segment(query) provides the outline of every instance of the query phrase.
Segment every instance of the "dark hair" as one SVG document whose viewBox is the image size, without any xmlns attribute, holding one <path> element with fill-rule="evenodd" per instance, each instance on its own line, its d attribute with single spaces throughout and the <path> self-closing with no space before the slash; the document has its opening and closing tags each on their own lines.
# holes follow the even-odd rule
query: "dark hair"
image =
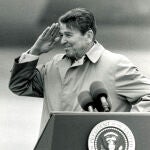
<svg viewBox="0 0 150 150">
<path fill-rule="evenodd" d="M 66 24 L 66 25 L 68 28 L 72 28 L 73 27 L 77 29 L 84 35 L 87 31 L 91 29 L 93 31 L 94 35 L 94 39 L 95 39 L 96 31 L 96 23 L 93 13 L 88 10 L 87 10 L 84 8 L 74 8 L 76 9 L 72 9 L 65 13 L 64 15 L 60 16 L 59 21 L 60 22 Z"/>
</svg>

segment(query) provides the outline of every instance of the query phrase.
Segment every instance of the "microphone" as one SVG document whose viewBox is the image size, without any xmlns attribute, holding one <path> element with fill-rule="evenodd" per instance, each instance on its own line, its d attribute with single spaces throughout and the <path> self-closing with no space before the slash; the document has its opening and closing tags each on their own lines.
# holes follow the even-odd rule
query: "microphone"
<svg viewBox="0 0 150 150">
<path fill-rule="evenodd" d="M 102 82 L 98 81 L 96 81 L 92 83 L 90 87 L 90 91 L 94 101 L 95 101 L 97 110 L 101 112 L 101 111 L 108 112 L 110 111 L 110 106 L 107 100 L 108 94 L 107 96 L 107 91 Z M 100 106 L 99 104 L 100 102 Z"/>
<path fill-rule="evenodd" d="M 84 91 L 80 93 L 78 97 L 78 101 L 80 105 L 83 109 L 83 110 L 91 112 L 94 112 L 94 102 L 91 95 L 89 91 Z"/>
</svg>

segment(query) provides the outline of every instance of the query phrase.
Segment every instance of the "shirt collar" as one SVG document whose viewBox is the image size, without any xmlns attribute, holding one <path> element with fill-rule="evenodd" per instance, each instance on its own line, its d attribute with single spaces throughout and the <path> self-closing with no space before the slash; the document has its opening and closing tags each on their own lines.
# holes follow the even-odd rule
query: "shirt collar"
<svg viewBox="0 0 150 150">
<path fill-rule="evenodd" d="M 98 61 L 102 54 L 105 49 L 104 48 L 99 42 L 98 44 L 98 41 L 93 42 L 95 43 L 91 49 L 86 53 L 86 55 L 89 59 L 91 62 L 96 63 Z"/>
<path fill-rule="evenodd" d="M 84 56 L 79 60 L 77 61 L 79 65 L 80 63 L 80 65 L 83 64 L 84 61 L 83 61 L 85 57 L 85 56 L 93 63 L 96 63 L 98 61 L 102 54 L 105 49 L 104 48 L 98 41 L 94 41 L 94 44 L 92 48 L 85 54 L 86 55 Z M 67 58 L 69 59 L 65 54 L 62 59 Z"/>
</svg>

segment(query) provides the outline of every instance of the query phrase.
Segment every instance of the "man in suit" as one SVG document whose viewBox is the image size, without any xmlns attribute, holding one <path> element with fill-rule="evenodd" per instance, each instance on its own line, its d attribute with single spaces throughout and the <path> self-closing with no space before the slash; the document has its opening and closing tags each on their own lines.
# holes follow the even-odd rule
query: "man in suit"
<svg viewBox="0 0 150 150">
<path fill-rule="evenodd" d="M 83 8 L 76 8 L 67 12 L 59 18 L 58 23 L 54 23 L 49 27 L 47 27 L 34 44 L 27 52 L 23 53 L 20 57 L 16 58 L 13 67 L 9 84 L 9 87 L 11 91 L 19 95 L 25 96 L 44 97 L 44 102 L 42 120 L 42 128 L 44 127 L 49 117 L 49 114 L 53 111 L 83 111 L 78 102 L 78 96 L 82 91 L 89 90 L 90 85 L 95 81 L 100 81 L 107 87 L 109 104 L 112 112 L 130 112 L 132 105 L 145 100 L 148 104 L 150 101 L 150 80 L 143 76 L 135 66 L 124 56 L 107 51 L 95 38 L 96 34 L 96 25 L 94 16 L 91 12 Z M 41 66 L 37 66 L 38 61 L 40 54 L 46 53 L 53 49 L 59 40 L 64 48 L 66 53 L 57 55 L 48 62 Z M 139 105 L 138 111 L 149 111 Z"/>
</svg>

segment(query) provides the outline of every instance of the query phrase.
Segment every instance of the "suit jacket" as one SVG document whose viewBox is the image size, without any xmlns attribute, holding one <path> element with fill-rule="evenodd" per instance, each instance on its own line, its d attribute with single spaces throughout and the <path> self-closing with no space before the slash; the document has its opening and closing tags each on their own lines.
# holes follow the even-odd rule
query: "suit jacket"
<svg viewBox="0 0 150 150">
<path fill-rule="evenodd" d="M 31 96 L 38 97 L 44 97 L 43 113 L 42 118 L 42 128 L 44 127 L 49 117 L 50 111 L 82 111 L 82 110 L 78 102 L 78 95 L 83 91 L 88 90 L 92 82 L 96 81 L 100 81 L 104 84 L 107 89 L 108 93 L 108 100 L 111 107 L 111 112 L 127 112 L 131 110 L 132 105 L 142 100 L 142 97 L 150 94 L 150 80 L 143 76 L 139 71 L 126 57 L 119 54 L 113 53 L 105 49 L 97 42 L 89 51 L 84 57 L 77 61 L 72 64 L 71 60 L 63 54 L 56 55 L 55 57 L 44 65 L 37 67 L 38 60 L 22 63 L 18 63 L 19 58 L 15 59 L 9 84 L 11 91 L 19 95 Z M 147 101 L 150 101 L 149 97 Z"/>
</svg>

